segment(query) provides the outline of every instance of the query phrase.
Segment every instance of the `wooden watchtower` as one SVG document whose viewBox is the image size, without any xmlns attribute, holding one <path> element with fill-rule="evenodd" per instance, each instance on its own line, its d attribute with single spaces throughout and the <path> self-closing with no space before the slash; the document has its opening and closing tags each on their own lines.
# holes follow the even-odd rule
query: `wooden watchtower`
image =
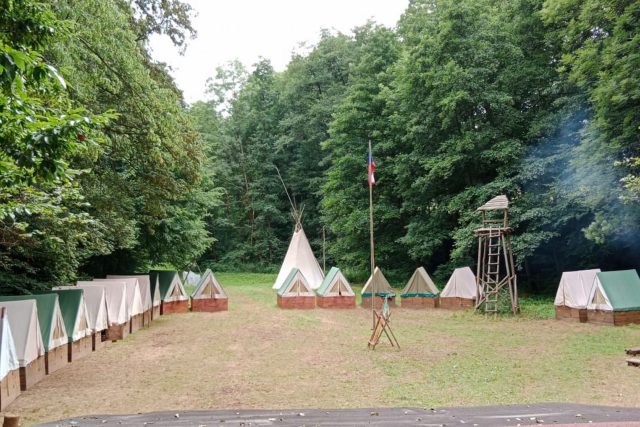
<svg viewBox="0 0 640 427">
<path fill-rule="evenodd" d="M 511 243 L 511 234 L 512 230 L 509 226 L 508 212 L 509 208 L 509 199 L 504 195 L 495 197 L 476 210 L 482 213 L 482 227 L 475 230 L 475 233 L 478 237 L 478 259 L 476 279 L 477 283 L 476 309 L 482 309 L 486 313 L 498 313 L 500 299 L 505 298 L 508 291 L 512 313 L 517 314 L 519 310 L 516 276 Z"/>
</svg>

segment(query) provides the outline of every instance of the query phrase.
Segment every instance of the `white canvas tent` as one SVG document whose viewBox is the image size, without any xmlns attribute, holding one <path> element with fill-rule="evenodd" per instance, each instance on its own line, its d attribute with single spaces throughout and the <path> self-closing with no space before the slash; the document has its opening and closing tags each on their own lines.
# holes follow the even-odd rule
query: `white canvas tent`
<svg viewBox="0 0 640 427">
<path fill-rule="evenodd" d="M 306 279 L 311 288 L 315 290 L 319 288 L 323 282 L 324 276 L 323 272 L 312 250 L 307 238 L 301 225 L 298 224 L 292 238 L 278 275 L 272 289 L 279 289 L 285 281 L 290 272 L 295 268 L 299 269 Z"/>
<path fill-rule="evenodd" d="M 469 267 L 463 267 L 461 268 L 456 268 L 450 278 L 440 295 L 441 298 L 451 298 L 474 299 L 477 297 L 477 287 L 475 275 Z"/>
<path fill-rule="evenodd" d="M 19 363 L 15 344 L 8 318 L 7 308 L 0 308 L 0 382 L 11 373 L 10 372 L 19 369 Z"/>
<path fill-rule="evenodd" d="M 153 303 L 153 299 L 151 291 L 150 275 L 107 275 L 107 279 L 137 279 L 138 281 L 140 295 L 143 311 L 147 311 L 152 309 Z M 158 306 L 160 301 L 158 297 Z"/>
<path fill-rule="evenodd" d="M 224 290 L 220 284 L 211 270 L 207 269 L 204 274 L 201 278 L 191 296 L 194 300 L 195 299 L 228 298 Z"/>
<path fill-rule="evenodd" d="M 16 351 L 17 360 L 19 367 L 25 367 L 40 357 L 44 356 L 45 350 L 38 318 L 36 301 L 31 299 L 16 301 L 6 301 L 0 302 L 0 307 L 7 308 L 7 315 L 11 329 Z"/>
<path fill-rule="evenodd" d="M 555 306 L 565 306 L 578 309 L 585 309 L 589 302 L 589 296 L 597 274 L 602 270 L 598 269 L 592 269 L 579 271 L 563 272 L 561 278 L 554 302 Z"/>
<path fill-rule="evenodd" d="M 92 332 L 99 332 L 108 328 L 108 322 L 106 296 L 106 290 L 102 287 L 82 287 L 88 322 L 89 327 Z M 61 286 L 59 287 L 54 287 L 53 290 L 79 289 L 79 286 Z"/>
<path fill-rule="evenodd" d="M 423 267 L 418 267 L 415 271 L 407 283 L 401 294 L 403 296 L 422 296 L 427 295 L 436 297 L 439 291 L 429 275 Z"/>
<path fill-rule="evenodd" d="M 108 322 L 109 326 L 120 325 L 124 324 L 128 321 L 129 317 L 127 310 L 127 294 L 126 283 L 119 281 L 115 281 L 113 285 L 108 285 L 103 282 L 91 281 L 77 281 L 77 287 L 84 288 L 98 287 L 104 289 L 106 301 Z"/>
<path fill-rule="evenodd" d="M 124 283 L 126 286 L 126 294 L 127 312 L 129 318 L 142 314 L 144 310 L 143 307 L 141 294 L 138 279 L 134 277 L 129 278 L 107 279 L 94 279 L 95 282 L 104 283 L 109 286 L 119 283 Z"/>
<path fill-rule="evenodd" d="M 369 278 L 365 284 L 361 291 L 362 296 L 373 296 L 371 295 L 380 296 L 395 296 L 395 293 L 384 275 L 379 267 L 375 267 L 374 272 Z"/>
</svg>

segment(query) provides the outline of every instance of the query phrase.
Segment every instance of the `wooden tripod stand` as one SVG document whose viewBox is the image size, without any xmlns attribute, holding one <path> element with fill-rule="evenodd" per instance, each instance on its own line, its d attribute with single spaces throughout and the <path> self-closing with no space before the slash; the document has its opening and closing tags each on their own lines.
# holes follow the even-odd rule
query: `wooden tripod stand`
<svg viewBox="0 0 640 427">
<path fill-rule="evenodd" d="M 391 329 L 389 322 L 390 313 L 386 315 L 378 313 L 377 311 L 374 311 L 375 321 L 375 326 L 373 332 L 369 341 L 368 342 L 368 349 L 374 349 L 379 342 L 383 333 L 384 333 L 389 340 L 390 344 L 394 347 L 400 348 L 399 344 L 396 338 Z"/>
</svg>

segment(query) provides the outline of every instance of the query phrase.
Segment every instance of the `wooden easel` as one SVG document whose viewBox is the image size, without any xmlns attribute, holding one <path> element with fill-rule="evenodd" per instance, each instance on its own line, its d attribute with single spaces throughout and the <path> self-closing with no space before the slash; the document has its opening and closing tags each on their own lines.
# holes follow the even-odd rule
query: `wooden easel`
<svg viewBox="0 0 640 427">
<path fill-rule="evenodd" d="M 369 349 L 375 349 L 376 345 L 378 344 L 383 333 L 387 336 L 392 347 L 397 347 L 399 350 L 400 348 L 399 344 L 396 338 L 391 329 L 389 322 L 390 313 L 386 315 L 379 313 L 374 310 L 375 324 L 374 330 L 368 343 Z"/>
</svg>

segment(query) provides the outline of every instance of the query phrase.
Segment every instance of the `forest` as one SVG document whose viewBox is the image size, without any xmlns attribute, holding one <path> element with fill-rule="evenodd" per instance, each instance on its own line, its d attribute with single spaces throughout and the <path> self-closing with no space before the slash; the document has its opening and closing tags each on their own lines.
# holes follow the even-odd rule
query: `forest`
<svg viewBox="0 0 640 427">
<path fill-rule="evenodd" d="M 327 266 L 338 265 L 353 280 L 365 280 L 369 273 L 369 193 L 367 181 L 367 150 L 371 141 L 376 167 L 376 185 L 373 190 L 376 261 L 392 277 L 406 278 L 415 267 L 423 265 L 441 286 L 454 267 L 475 264 L 477 244 L 473 231 L 480 219 L 475 209 L 496 195 L 506 194 L 511 201 L 510 215 L 519 281 L 526 292 L 544 293 L 555 287 L 562 271 L 593 267 L 605 269 L 638 268 L 640 259 L 640 0 L 412 0 L 394 29 L 367 21 L 348 34 L 323 30 L 317 43 L 297 47 L 284 71 L 276 71 L 266 57 L 249 68 L 236 61 L 212 71 L 207 88 L 209 99 L 187 105 L 167 66 L 152 59 L 148 42 L 152 34 L 167 35 L 180 50 L 195 36 L 190 5 L 178 0 L 0 0 L 0 282 L 4 292 L 17 293 L 70 283 L 77 278 L 140 271 L 156 266 L 222 271 L 272 271 L 278 269 L 295 225 L 278 171 L 302 214 L 304 228 L 320 260 L 326 235 Z"/>
</svg>

